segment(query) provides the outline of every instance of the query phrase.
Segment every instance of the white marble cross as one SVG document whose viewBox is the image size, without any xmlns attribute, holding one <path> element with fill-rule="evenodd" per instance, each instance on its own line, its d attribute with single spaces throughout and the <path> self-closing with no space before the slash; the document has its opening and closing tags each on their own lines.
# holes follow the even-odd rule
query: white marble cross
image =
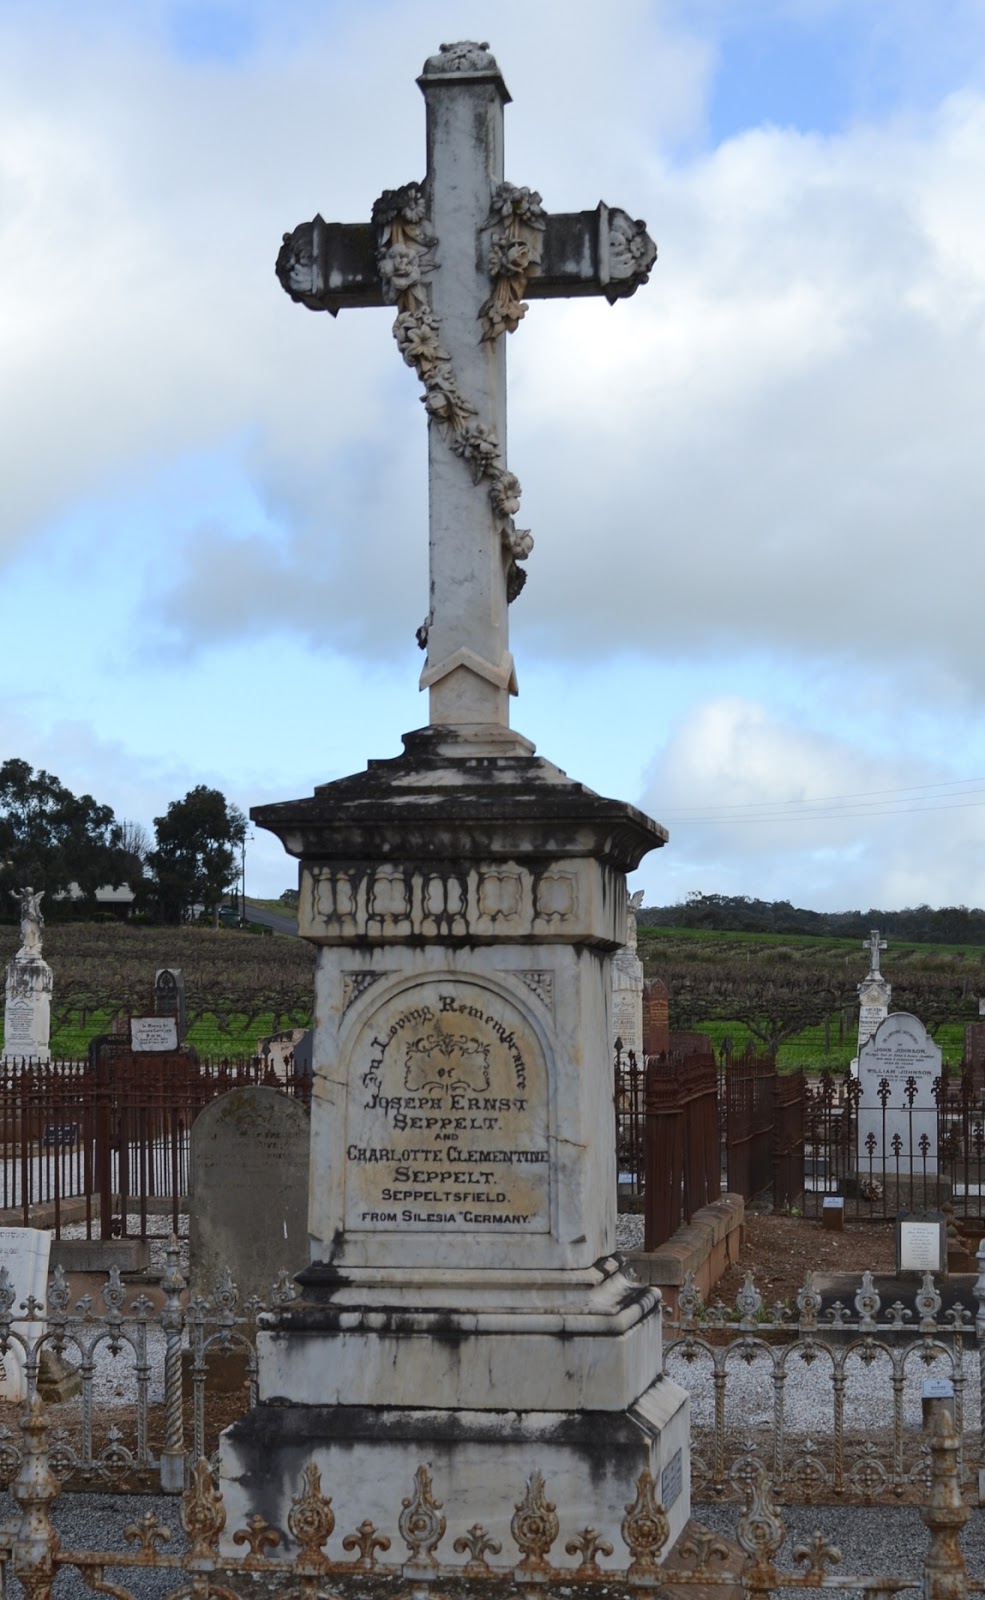
<svg viewBox="0 0 985 1600">
<path fill-rule="evenodd" d="M 868 938 L 862 941 L 863 948 L 867 948 L 870 953 L 870 971 L 868 977 L 873 978 L 881 978 L 880 967 L 880 952 L 888 948 L 886 939 L 881 939 L 878 930 L 872 930 Z"/>
<path fill-rule="evenodd" d="M 428 652 L 420 686 L 430 690 L 430 723 L 452 727 L 458 736 L 479 740 L 508 726 L 508 694 L 517 692 L 506 610 L 526 578 L 519 566 L 533 548 L 530 533 L 515 526 L 521 485 L 506 466 L 506 366 L 503 333 L 516 329 L 529 299 L 604 294 L 612 303 L 645 283 L 657 253 L 643 223 L 601 203 L 594 211 L 552 216 L 542 209 L 539 193 L 503 182 L 503 108 L 510 98 L 494 58 L 483 43 L 445 45 L 427 61 L 418 81 L 426 100 L 427 172 L 424 182 L 385 192 L 373 209 L 371 224 L 326 224 L 320 216 L 285 235 L 275 270 L 287 293 L 309 308 L 337 313 L 343 306 L 395 305 L 394 332 L 401 354 L 422 381 L 429 428 L 430 611 L 417 637 Z"/>
</svg>

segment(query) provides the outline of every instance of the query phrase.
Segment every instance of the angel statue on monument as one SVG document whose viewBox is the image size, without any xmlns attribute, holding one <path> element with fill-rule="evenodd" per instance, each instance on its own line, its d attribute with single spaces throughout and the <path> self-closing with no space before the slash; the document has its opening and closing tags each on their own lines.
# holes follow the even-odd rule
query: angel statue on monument
<svg viewBox="0 0 985 1600">
<path fill-rule="evenodd" d="M 18 957 L 41 956 L 44 921 L 40 908 L 40 903 L 43 897 L 44 891 L 34 892 L 32 886 L 17 890 L 11 890 L 10 893 L 19 900 L 22 944 L 17 953 Z"/>
</svg>

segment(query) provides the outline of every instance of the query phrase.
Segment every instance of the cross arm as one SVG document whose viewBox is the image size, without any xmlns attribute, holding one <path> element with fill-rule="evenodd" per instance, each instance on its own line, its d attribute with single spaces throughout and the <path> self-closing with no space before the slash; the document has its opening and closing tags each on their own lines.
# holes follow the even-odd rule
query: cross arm
<svg viewBox="0 0 985 1600">
<path fill-rule="evenodd" d="M 346 224 L 325 222 L 319 214 L 314 219 L 285 234 L 274 270 L 283 288 L 293 300 L 315 310 L 328 310 L 333 317 L 344 307 L 382 306 L 384 301 L 377 261 L 377 243 L 373 226 L 369 223 Z"/>
<path fill-rule="evenodd" d="M 529 299 L 603 295 L 611 303 L 631 295 L 646 282 L 658 252 L 642 221 L 636 221 L 625 212 L 602 202 L 593 210 L 574 213 L 546 215 L 539 268 L 527 279 L 524 294 Z"/>
<path fill-rule="evenodd" d="M 531 299 L 604 295 L 610 303 L 633 294 L 646 281 L 658 253 L 642 222 L 633 220 L 628 213 L 601 203 L 592 211 L 545 215 L 540 264 L 531 271 L 521 292 Z M 284 235 L 275 270 L 281 285 L 293 300 L 315 310 L 328 310 L 334 317 L 342 307 L 381 306 L 385 303 L 377 260 L 378 241 L 372 224 L 327 223 L 319 215 Z"/>
</svg>

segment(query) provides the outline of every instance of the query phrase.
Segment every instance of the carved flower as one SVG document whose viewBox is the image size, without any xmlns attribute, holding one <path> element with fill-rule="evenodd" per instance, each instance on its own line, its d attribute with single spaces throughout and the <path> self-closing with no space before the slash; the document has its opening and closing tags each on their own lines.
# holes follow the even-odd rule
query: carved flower
<svg viewBox="0 0 985 1600">
<path fill-rule="evenodd" d="M 383 289 L 384 300 L 392 305 L 399 297 L 419 284 L 421 278 L 418 251 L 399 244 L 391 246 L 380 255 L 379 268 Z"/>
<path fill-rule="evenodd" d="M 485 426 L 477 424 L 457 431 L 450 442 L 454 452 L 470 463 L 474 483 L 478 483 L 492 465 L 499 461 L 499 446 L 494 434 Z"/>
<path fill-rule="evenodd" d="M 475 408 L 463 397 L 449 372 L 448 377 L 438 376 L 428 383 L 427 391 L 422 399 L 429 417 L 434 419 L 444 428 L 449 429 L 457 435 L 467 422 L 468 418 L 475 415 Z"/>
<path fill-rule="evenodd" d="M 498 235 L 493 240 L 490 252 L 489 272 L 492 277 L 506 277 L 520 279 L 526 279 L 531 264 L 532 254 L 529 244 L 521 239 L 511 239 L 504 235 Z"/>
<path fill-rule="evenodd" d="M 491 211 L 509 222 L 516 220 L 541 229 L 545 226 L 541 194 L 527 187 L 517 187 L 506 182 L 497 187 L 492 198 Z"/>
<path fill-rule="evenodd" d="M 639 278 L 644 281 L 656 258 L 656 247 L 647 232 L 645 223 L 638 219 L 634 220 L 622 210 L 612 209 L 609 214 L 609 248 L 610 270 L 615 278 Z"/>
<path fill-rule="evenodd" d="M 414 181 L 394 190 L 385 190 L 372 207 L 372 224 L 378 228 L 386 228 L 399 218 L 409 223 L 421 222 L 426 214 L 425 204 L 421 186 Z"/>
<path fill-rule="evenodd" d="M 530 530 L 515 528 L 511 523 L 503 529 L 504 543 L 515 560 L 526 560 L 532 551 L 534 542 Z"/>
<path fill-rule="evenodd" d="M 437 318 L 423 307 L 411 312 L 402 312 L 395 321 L 393 331 L 399 349 L 406 363 L 414 367 L 422 376 L 440 362 L 448 359 L 439 342 L 440 325 Z"/>
<path fill-rule="evenodd" d="M 501 516 L 512 517 L 518 512 L 520 504 L 521 486 L 518 478 L 510 471 L 504 470 L 498 476 L 489 494 L 495 511 Z"/>
</svg>

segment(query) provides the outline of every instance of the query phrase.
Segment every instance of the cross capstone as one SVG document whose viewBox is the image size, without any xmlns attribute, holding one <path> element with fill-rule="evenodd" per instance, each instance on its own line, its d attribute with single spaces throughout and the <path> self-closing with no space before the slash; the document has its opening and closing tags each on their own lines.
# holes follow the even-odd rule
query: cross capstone
<svg viewBox="0 0 985 1600">
<path fill-rule="evenodd" d="M 657 253 L 643 223 L 601 203 L 593 211 L 560 215 L 547 214 L 538 191 L 503 179 L 503 107 L 510 97 L 488 45 L 467 41 L 441 47 L 417 79 L 426 101 L 427 171 L 424 180 L 384 192 L 372 209 L 371 225 L 326 224 L 319 215 L 285 235 L 275 271 L 286 292 L 299 303 L 335 314 L 344 306 L 388 305 L 397 309 L 393 332 L 400 354 L 421 381 L 429 435 L 430 606 L 417 638 L 428 654 L 419 685 L 430 693 L 430 722 L 476 740 L 508 727 L 508 696 L 518 690 L 508 639 L 508 606 L 522 590 L 534 538 L 517 524 L 522 486 L 506 462 L 506 367 L 503 334 L 515 332 L 532 299 L 601 293 L 613 304 L 646 282 Z"/>
</svg>

